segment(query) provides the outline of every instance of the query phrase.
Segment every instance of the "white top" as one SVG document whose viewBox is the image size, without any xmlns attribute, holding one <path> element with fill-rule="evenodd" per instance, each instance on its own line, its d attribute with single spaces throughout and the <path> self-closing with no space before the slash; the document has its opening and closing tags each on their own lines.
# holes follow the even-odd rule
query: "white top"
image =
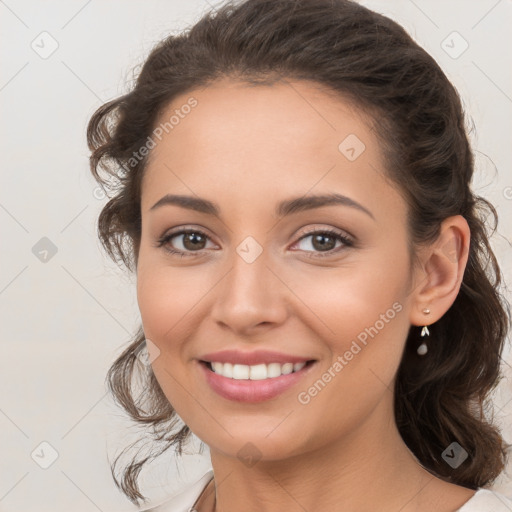
<svg viewBox="0 0 512 512">
<path fill-rule="evenodd" d="M 213 477 L 213 470 L 209 470 L 203 477 L 190 486 L 185 490 L 172 498 L 152 508 L 143 510 L 140 512 L 194 512 L 193 506 L 201 494 L 204 489 Z M 512 499 L 501 494 L 484 488 L 479 488 L 471 499 L 455 512 L 512 512 Z"/>
</svg>

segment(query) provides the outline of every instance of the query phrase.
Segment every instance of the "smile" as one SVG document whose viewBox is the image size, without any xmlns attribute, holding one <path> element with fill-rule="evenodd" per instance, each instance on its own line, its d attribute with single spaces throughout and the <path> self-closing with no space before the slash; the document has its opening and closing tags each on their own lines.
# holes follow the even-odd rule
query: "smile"
<svg viewBox="0 0 512 512">
<path fill-rule="evenodd" d="M 212 362 L 199 360 L 199 368 L 209 388 L 223 398 L 231 401 L 247 403 L 256 403 L 266 401 L 274 398 L 295 386 L 316 366 L 317 360 L 311 360 L 293 363 L 292 362 L 249 365 L 224 362 Z"/>
<path fill-rule="evenodd" d="M 287 375 L 291 373 L 300 371 L 306 364 L 306 362 L 296 363 L 289 362 L 285 363 L 276 363 L 252 365 L 237 364 L 217 362 L 211 362 L 210 367 L 213 372 L 224 377 L 237 380 L 262 380 L 276 378 L 282 375 Z"/>
</svg>

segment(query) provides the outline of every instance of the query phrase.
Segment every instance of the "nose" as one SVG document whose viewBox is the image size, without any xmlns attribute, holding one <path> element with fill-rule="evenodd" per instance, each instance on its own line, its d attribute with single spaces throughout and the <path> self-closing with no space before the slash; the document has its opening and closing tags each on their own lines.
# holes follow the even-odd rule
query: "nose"
<svg viewBox="0 0 512 512">
<path fill-rule="evenodd" d="M 216 324 L 225 330 L 230 330 L 238 336 L 249 336 L 277 326 L 285 322 L 288 312 L 287 288 L 275 270 L 270 267 L 265 251 L 254 261 L 249 263 L 235 251 L 231 260 L 232 264 L 231 268 L 214 290 L 214 301 L 211 314 Z"/>
</svg>

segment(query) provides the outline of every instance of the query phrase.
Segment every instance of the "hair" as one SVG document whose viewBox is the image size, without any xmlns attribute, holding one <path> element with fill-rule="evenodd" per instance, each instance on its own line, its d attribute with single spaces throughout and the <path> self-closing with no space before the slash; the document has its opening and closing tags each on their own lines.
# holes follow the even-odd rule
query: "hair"
<svg viewBox="0 0 512 512">
<path fill-rule="evenodd" d="M 131 91 L 99 107 L 89 121 L 87 132 L 92 175 L 104 187 L 113 193 L 98 216 L 98 235 L 109 256 L 132 272 L 136 267 L 141 234 L 140 187 L 149 156 L 133 160 L 133 156 L 147 143 L 161 115 L 173 98 L 226 77 L 253 85 L 270 85 L 287 79 L 311 81 L 348 100 L 362 112 L 369 113 L 384 154 L 386 175 L 399 189 L 407 204 L 409 244 L 414 248 L 436 241 L 442 221 L 450 216 L 463 215 L 471 231 L 468 260 L 458 297 L 442 318 L 431 327 L 432 350 L 424 357 L 418 357 L 419 328 L 411 325 L 395 382 L 394 414 L 401 437 L 423 467 L 442 480 L 474 489 L 491 484 L 505 467 L 509 447 L 493 423 L 490 393 L 500 380 L 500 360 L 510 323 L 510 306 L 500 291 L 501 272 L 489 240 L 497 228 L 498 216 L 491 203 L 471 191 L 474 160 L 466 132 L 464 113 L 459 95 L 434 59 L 420 47 L 399 24 L 350 0 L 251 0 L 227 3 L 205 14 L 199 21 L 178 35 L 171 35 L 157 44 L 146 59 Z M 110 368 L 107 377 L 110 393 L 134 422 L 149 427 L 161 450 L 140 460 L 134 457 L 118 481 L 115 472 L 117 458 L 111 469 L 115 483 L 134 504 L 147 499 L 140 493 L 137 481 L 143 465 L 172 447 L 180 454 L 190 434 L 163 393 L 149 365 L 145 367 L 137 364 L 146 341 L 142 326 Z M 470 454 L 460 466 L 454 469 L 443 460 L 442 453 L 455 440 Z M 143 380 L 142 393 L 136 398 L 132 380 L 136 376 Z"/>
</svg>

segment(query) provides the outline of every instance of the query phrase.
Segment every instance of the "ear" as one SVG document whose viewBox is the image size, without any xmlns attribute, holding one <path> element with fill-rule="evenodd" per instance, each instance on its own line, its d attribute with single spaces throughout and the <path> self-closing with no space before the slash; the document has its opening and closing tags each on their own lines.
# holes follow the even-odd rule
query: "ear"
<svg viewBox="0 0 512 512">
<path fill-rule="evenodd" d="M 420 264 L 415 270 L 410 315 L 411 324 L 419 326 L 433 324 L 447 312 L 454 302 L 459 292 L 468 258 L 470 242 L 470 229 L 464 217 L 458 215 L 447 218 L 442 222 L 438 239 L 432 244 L 421 250 L 419 257 Z M 423 309 L 429 309 L 431 314 L 424 314 Z"/>
</svg>

